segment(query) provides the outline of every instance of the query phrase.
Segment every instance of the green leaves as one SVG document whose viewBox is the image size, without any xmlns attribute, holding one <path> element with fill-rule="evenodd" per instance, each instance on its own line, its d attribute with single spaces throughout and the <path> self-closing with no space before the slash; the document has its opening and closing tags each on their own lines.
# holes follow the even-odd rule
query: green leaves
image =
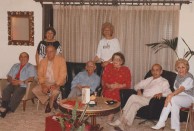
<svg viewBox="0 0 194 131">
<path fill-rule="evenodd" d="M 170 48 L 174 51 L 178 58 L 178 56 L 176 50 L 178 42 L 178 37 L 176 37 L 176 38 L 168 40 L 169 39 L 163 39 L 163 41 L 161 42 L 156 43 L 146 44 L 147 46 L 151 46 L 151 47 L 155 52 L 156 53 L 161 49 L 166 48 Z"/>
<path fill-rule="evenodd" d="M 163 40 L 165 41 L 161 42 L 166 45 L 167 46 L 168 46 L 175 51 L 177 47 L 178 41 L 178 37 L 175 38 L 170 40 L 164 39 Z"/>
<path fill-rule="evenodd" d="M 60 117 L 58 118 L 62 131 L 64 131 L 65 126 L 64 123 L 64 119 Z"/>
<path fill-rule="evenodd" d="M 183 57 L 185 58 L 190 57 L 188 58 L 188 62 L 193 55 L 194 55 L 194 50 L 193 52 L 183 38 L 182 39 L 183 41 L 188 48 L 190 50 L 186 52 Z M 189 55 L 190 55 L 191 56 L 189 56 Z"/>
<path fill-rule="evenodd" d="M 57 121 L 60 123 L 62 131 L 68 130 L 70 129 L 72 131 L 84 131 L 85 129 L 86 124 L 85 126 L 85 124 L 86 120 L 83 120 L 86 112 L 86 108 L 87 109 L 89 104 L 86 105 L 84 111 L 82 113 L 80 119 L 79 117 L 78 119 L 79 113 L 77 117 L 77 110 L 79 106 L 79 102 L 77 100 L 75 104 L 75 105 L 72 110 L 71 114 L 68 113 L 70 112 L 66 112 L 62 115 L 57 117 Z"/>
<path fill-rule="evenodd" d="M 162 42 L 154 43 L 146 44 L 146 45 L 151 47 L 155 52 L 156 54 L 160 49 L 167 48 L 171 48 L 175 53 L 177 57 L 178 58 L 179 58 L 177 53 L 176 50 L 178 43 L 178 37 L 176 37 L 174 38 L 169 40 L 167 39 L 163 39 L 163 40 Z M 194 55 L 194 51 L 192 51 L 186 42 L 183 38 L 181 38 L 184 43 L 187 47 L 189 51 L 186 52 L 183 57 L 184 59 L 188 58 L 187 60 L 189 61 L 192 56 Z"/>
<path fill-rule="evenodd" d="M 75 104 L 75 105 L 72 111 L 72 119 L 74 122 L 77 118 L 77 111 L 79 104 L 77 100 Z"/>
<path fill-rule="evenodd" d="M 176 38 L 168 40 L 169 39 L 163 39 L 163 41 L 161 42 L 156 43 L 146 44 L 147 46 L 151 46 L 151 47 L 155 52 L 156 54 L 160 49 L 167 48 L 171 48 L 175 53 L 178 58 L 179 58 L 177 53 L 176 50 L 178 42 L 178 37 L 176 37 Z"/>
</svg>

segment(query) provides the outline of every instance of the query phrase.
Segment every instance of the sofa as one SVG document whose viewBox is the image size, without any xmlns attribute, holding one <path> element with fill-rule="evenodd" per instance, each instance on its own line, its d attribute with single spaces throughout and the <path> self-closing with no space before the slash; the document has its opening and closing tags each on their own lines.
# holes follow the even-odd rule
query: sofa
<svg viewBox="0 0 194 131">
<path fill-rule="evenodd" d="M 61 87 L 62 97 L 63 98 L 67 98 L 71 90 L 71 83 L 73 79 L 77 74 L 85 69 L 86 63 L 70 62 L 66 62 L 67 68 L 67 77 L 65 85 Z M 97 67 L 95 72 L 100 76 L 101 76 L 102 69 L 101 64 L 102 63 L 96 63 L 96 67 Z M 101 87 L 98 87 L 97 90 L 98 95 L 100 95 Z"/>
<path fill-rule="evenodd" d="M 158 120 L 159 118 L 164 105 L 165 99 L 167 98 L 163 97 L 160 99 L 152 98 L 149 103 L 149 105 L 142 107 L 137 111 L 137 116 L 143 118 L 143 119 L 152 120 Z M 132 94 L 136 94 L 136 91 L 132 89 L 123 89 L 120 91 L 121 103 L 121 108 L 123 108 L 126 103 L 128 99 Z M 166 78 L 168 81 L 169 82 L 171 91 L 174 91 L 174 87 L 173 89 L 175 79 L 177 75 L 176 73 L 169 71 L 163 70 L 162 77 Z M 180 112 L 180 121 L 186 121 L 187 117 L 187 112 L 181 111 Z M 144 77 L 145 79 L 151 76 L 151 71 L 149 71 Z"/>
</svg>

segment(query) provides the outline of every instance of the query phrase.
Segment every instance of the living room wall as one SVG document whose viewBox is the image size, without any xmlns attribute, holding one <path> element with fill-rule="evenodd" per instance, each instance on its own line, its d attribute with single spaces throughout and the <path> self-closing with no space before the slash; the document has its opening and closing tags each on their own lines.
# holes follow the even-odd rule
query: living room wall
<svg viewBox="0 0 194 131">
<path fill-rule="evenodd" d="M 36 2 L 33 0 L 18 0 L 20 1 L 14 0 L 7 0 L 2 3 L 1 2 L 0 15 L 0 50 L 1 48 L 0 55 L 0 79 L 2 78 L 6 78 L 6 75 L 11 67 L 14 63 L 18 62 L 18 57 L 21 52 L 25 51 L 29 53 L 30 57 L 30 62 L 35 65 L 35 54 L 37 46 L 39 42 L 42 38 L 42 9 L 41 4 Z M 8 38 L 7 17 L 7 11 L 34 11 L 34 33 L 35 31 L 34 38 L 34 46 L 18 46 L 8 45 Z M 180 12 L 179 38 L 183 37 L 193 51 L 194 49 L 194 43 L 193 45 L 194 39 L 193 41 L 194 35 L 194 28 L 193 30 L 194 24 L 194 3 L 187 5 L 182 5 Z M 181 58 L 186 51 L 187 51 L 187 47 L 184 44 L 180 38 L 179 40 L 178 49 L 178 53 Z M 194 73 L 194 61 L 194 57 L 190 59 L 190 64 L 191 68 L 190 70 L 193 75 Z"/>
<path fill-rule="evenodd" d="M 192 50 L 194 51 L 194 3 L 187 5 L 182 5 L 180 12 L 180 16 L 179 33 L 179 38 L 178 49 L 178 53 L 179 57 L 183 57 L 184 54 L 187 50 L 188 52 L 188 48 L 185 45 L 181 39 L 181 37 L 184 39 L 191 49 Z M 189 60 L 190 66 L 190 71 L 194 76 L 194 57 L 193 57 Z"/>
<path fill-rule="evenodd" d="M 33 0 L 6 0 L 3 2 L 1 2 L 0 15 L 0 60 L 0 79 L 2 78 L 6 78 L 6 76 L 9 70 L 13 64 L 19 61 L 18 58 L 19 54 L 24 51 L 29 53 L 30 57 L 30 63 L 35 64 L 35 53 L 37 46 L 39 42 L 42 38 L 42 9 L 41 4 L 36 2 Z M 7 20 L 8 14 L 7 16 L 7 11 L 33 11 L 34 13 L 34 46 L 22 46 L 8 45 L 8 31 Z"/>
</svg>

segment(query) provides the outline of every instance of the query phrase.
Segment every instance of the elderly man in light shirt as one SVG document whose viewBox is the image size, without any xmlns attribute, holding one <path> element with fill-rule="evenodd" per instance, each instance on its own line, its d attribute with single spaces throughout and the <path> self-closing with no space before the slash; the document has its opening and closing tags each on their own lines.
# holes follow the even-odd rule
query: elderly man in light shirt
<svg viewBox="0 0 194 131">
<path fill-rule="evenodd" d="M 142 107 L 148 105 L 152 97 L 159 98 L 159 100 L 162 96 L 165 97 L 169 94 L 171 93 L 171 91 L 169 87 L 170 86 L 168 82 L 165 78 L 161 77 L 162 71 L 162 67 L 158 64 L 154 64 L 151 70 L 152 76 L 144 80 L 143 80 L 136 85 L 135 85 L 134 89 L 137 91 L 137 95 L 134 95 L 130 96 L 126 104 L 123 109 L 123 113 L 120 118 L 115 121 L 111 123 L 108 124 L 112 126 L 117 126 L 121 128 L 123 130 L 125 125 L 131 126 L 138 110 Z M 141 89 L 143 89 L 144 90 L 142 94 Z"/>
<path fill-rule="evenodd" d="M 21 100 L 23 97 L 25 95 L 28 82 L 33 81 L 35 76 L 36 76 L 36 71 L 34 66 L 28 62 L 29 60 L 29 54 L 26 52 L 21 52 L 19 56 L 19 60 L 20 62 L 13 65 L 7 75 L 7 79 L 9 83 L 5 89 L 3 90 L 2 99 L 2 108 L 0 108 L 0 116 L 4 118 L 5 117 L 7 112 L 14 112 L 19 105 Z"/>
<path fill-rule="evenodd" d="M 85 70 L 77 74 L 73 80 L 71 84 L 71 91 L 68 97 L 68 98 L 80 96 L 82 95 L 82 88 L 88 87 L 89 89 L 90 87 L 90 94 L 94 93 L 96 89 L 100 84 L 100 77 L 94 72 L 96 68 L 96 66 L 94 62 L 93 61 L 89 61 L 86 63 Z"/>
</svg>

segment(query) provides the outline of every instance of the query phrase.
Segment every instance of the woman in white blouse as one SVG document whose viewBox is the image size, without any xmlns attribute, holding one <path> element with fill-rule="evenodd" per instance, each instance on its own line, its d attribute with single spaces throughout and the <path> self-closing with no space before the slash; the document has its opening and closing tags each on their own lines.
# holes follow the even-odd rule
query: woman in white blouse
<svg viewBox="0 0 194 131">
<path fill-rule="evenodd" d="M 178 73 L 174 84 L 174 89 L 175 89 L 172 93 L 167 96 L 164 107 L 160 116 L 160 118 L 158 122 L 155 126 L 152 127 L 152 129 L 160 129 L 165 127 L 165 122 L 167 119 L 170 112 L 171 112 L 171 129 L 173 129 L 176 131 L 180 131 L 180 118 L 179 116 L 180 108 L 185 107 L 189 107 L 194 101 L 194 79 L 192 74 L 188 72 L 189 70 L 189 64 L 187 60 L 183 59 L 179 59 L 176 61 L 175 68 Z"/>
<path fill-rule="evenodd" d="M 119 52 L 121 51 L 119 42 L 117 38 L 114 38 L 113 34 L 114 32 L 114 27 L 111 23 L 107 22 L 102 25 L 102 29 L 101 30 L 103 38 L 100 41 L 98 45 L 97 52 L 96 57 L 95 55 L 94 61 L 96 62 L 100 60 L 102 62 L 102 66 L 105 67 L 110 61 L 111 63 L 111 58 L 114 53 Z"/>
</svg>

